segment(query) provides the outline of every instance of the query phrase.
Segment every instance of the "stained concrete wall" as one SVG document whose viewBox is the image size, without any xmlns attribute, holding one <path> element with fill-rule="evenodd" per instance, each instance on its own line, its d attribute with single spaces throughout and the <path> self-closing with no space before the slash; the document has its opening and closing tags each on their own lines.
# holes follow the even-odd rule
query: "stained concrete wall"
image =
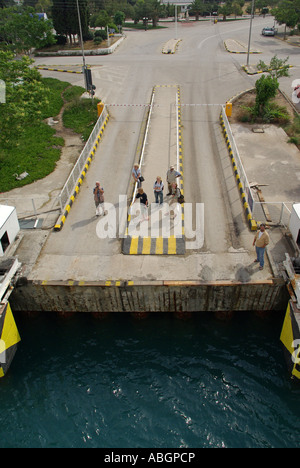
<svg viewBox="0 0 300 468">
<path fill-rule="evenodd" d="M 61 312 L 174 312 L 229 311 L 266 311 L 285 310 L 289 298 L 285 283 L 279 279 L 252 283 L 213 282 L 207 283 L 194 281 L 190 282 L 162 281 L 142 282 L 138 284 L 118 282 L 43 282 L 18 282 L 11 297 L 12 310 L 33 312 L 38 311 Z"/>
</svg>

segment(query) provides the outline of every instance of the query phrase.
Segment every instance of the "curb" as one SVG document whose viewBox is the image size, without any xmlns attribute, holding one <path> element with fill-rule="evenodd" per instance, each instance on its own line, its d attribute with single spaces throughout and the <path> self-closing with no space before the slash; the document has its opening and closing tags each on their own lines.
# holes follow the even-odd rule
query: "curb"
<svg viewBox="0 0 300 468">
<path fill-rule="evenodd" d="M 241 181 L 235 161 L 231 145 L 225 126 L 222 114 L 220 114 L 220 121 L 224 136 L 227 147 L 232 164 L 233 168 L 241 199 L 249 227 L 251 231 L 257 231 L 257 222 L 253 219 L 251 211 L 249 207 L 244 189 L 243 185 Z M 227 102 L 231 102 L 233 98 Z"/>
<path fill-rule="evenodd" d="M 75 50 L 61 50 L 54 52 L 35 52 L 35 56 L 38 57 L 58 57 L 73 56 L 77 57 L 82 55 L 82 51 L 77 49 Z M 85 50 L 84 53 L 87 56 L 110 55 L 109 54 L 113 53 L 115 49 L 116 49 L 126 36 L 121 36 L 119 40 L 115 42 L 112 46 L 104 49 L 95 49 Z"/>
<path fill-rule="evenodd" d="M 267 73 L 270 71 L 271 71 L 271 69 L 265 70 L 260 70 L 252 72 L 249 71 L 247 65 L 243 65 L 242 68 L 248 75 L 254 75 L 258 74 Z M 293 65 L 289 65 L 289 68 L 293 68 Z"/>
<path fill-rule="evenodd" d="M 227 46 L 226 41 L 224 41 L 224 46 L 226 50 L 230 53 L 239 54 L 247 54 L 247 50 L 242 51 L 230 50 Z M 257 51 L 253 50 L 255 51 L 251 51 L 248 53 L 253 54 L 260 54 L 263 52 L 259 51 Z M 234 41 L 237 42 L 238 44 L 238 41 Z"/>
<path fill-rule="evenodd" d="M 38 66 L 34 67 L 38 70 L 57 71 L 55 72 L 64 72 L 77 74 L 81 74 L 84 72 L 80 71 L 69 70 L 63 69 L 59 69 L 46 67 L 40 66 Z"/>
<path fill-rule="evenodd" d="M 174 54 L 176 52 L 179 42 L 183 40 L 182 39 L 178 39 L 176 43 L 171 47 L 166 50 L 168 51 L 165 51 L 166 47 L 168 43 L 167 41 L 166 45 L 165 43 L 162 49 L 162 53 L 165 54 Z"/>
<path fill-rule="evenodd" d="M 89 157 L 87 158 L 86 163 L 82 172 L 78 180 L 75 188 L 73 193 L 70 197 L 68 204 L 66 205 L 64 214 L 62 215 L 59 223 L 54 226 L 54 231 L 60 231 L 64 224 L 69 213 L 81 186 L 95 154 L 95 152 L 101 140 L 103 132 L 107 124 L 109 118 L 109 114 L 108 114 L 101 128 L 97 137 L 94 145 Z"/>
</svg>

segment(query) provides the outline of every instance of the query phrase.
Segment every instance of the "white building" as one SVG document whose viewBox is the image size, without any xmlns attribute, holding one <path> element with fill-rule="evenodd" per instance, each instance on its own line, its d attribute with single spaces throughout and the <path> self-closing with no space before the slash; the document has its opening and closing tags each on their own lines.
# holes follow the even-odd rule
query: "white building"
<svg viewBox="0 0 300 468">
<path fill-rule="evenodd" d="M 9 245 L 13 243 L 16 237 L 20 230 L 20 228 L 17 216 L 16 208 L 11 206 L 4 205 L 0 205 L 0 256 L 3 256 L 5 251 L 9 246 Z"/>
</svg>

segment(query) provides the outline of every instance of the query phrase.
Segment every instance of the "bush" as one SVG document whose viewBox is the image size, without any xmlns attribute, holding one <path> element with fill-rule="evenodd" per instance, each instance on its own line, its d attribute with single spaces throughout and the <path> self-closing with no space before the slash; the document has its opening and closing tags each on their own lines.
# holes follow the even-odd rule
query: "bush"
<svg viewBox="0 0 300 468">
<path fill-rule="evenodd" d="M 279 123 L 280 124 L 285 124 L 289 122 L 290 118 L 287 112 L 287 108 L 279 106 L 274 103 L 272 103 L 265 107 L 265 112 L 263 116 L 263 120 L 267 122 Z"/>
<path fill-rule="evenodd" d="M 89 31 L 83 35 L 83 41 L 87 41 L 95 39 L 94 38 L 94 34 L 91 30 L 87 30 Z"/>
<path fill-rule="evenodd" d="M 267 78 L 264 74 L 258 81 L 257 79 L 255 86 L 256 90 L 255 113 L 257 117 L 262 117 L 263 119 L 266 111 L 266 108 L 270 100 L 276 96 L 277 90 L 279 86 L 279 83 L 277 79 L 272 77 L 268 74 Z"/>
<path fill-rule="evenodd" d="M 67 42 L 67 37 L 62 35 L 55 35 L 56 44 L 59 45 L 65 45 Z"/>
<path fill-rule="evenodd" d="M 105 30 L 104 30 L 96 30 L 94 34 L 94 42 L 96 38 L 97 39 L 99 39 L 100 37 L 101 41 L 104 40 L 108 39 L 107 38 L 106 28 Z"/>
<path fill-rule="evenodd" d="M 295 146 L 299 146 L 300 142 L 300 138 L 298 137 L 291 137 L 288 141 L 288 143 L 291 143 L 297 145 Z"/>
</svg>

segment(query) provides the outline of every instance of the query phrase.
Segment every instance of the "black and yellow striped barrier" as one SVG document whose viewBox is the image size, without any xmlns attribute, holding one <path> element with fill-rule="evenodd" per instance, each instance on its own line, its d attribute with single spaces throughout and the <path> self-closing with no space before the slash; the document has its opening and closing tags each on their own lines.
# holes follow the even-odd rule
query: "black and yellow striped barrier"
<svg viewBox="0 0 300 468">
<path fill-rule="evenodd" d="M 64 214 L 61 217 L 58 223 L 54 227 L 54 231 L 60 231 L 64 224 L 69 213 L 81 186 L 95 154 L 97 148 L 101 140 L 103 132 L 107 124 L 109 117 L 108 113 L 107 116 L 99 132 L 92 150 L 88 158 L 75 187 L 74 191 L 69 200 L 65 208 Z"/>
<path fill-rule="evenodd" d="M 12 360 L 16 352 L 18 343 L 21 339 L 13 316 L 9 302 L 7 302 L 3 310 L 0 315 L 0 378 L 4 377 L 8 370 Z"/>
<path fill-rule="evenodd" d="M 234 157 L 230 141 L 226 129 L 223 117 L 221 112 L 220 116 L 220 120 L 225 140 L 231 160 L 235 177 L 238 187 L 243 206 L 249 227 L 251 231 L 257 231 L 257 222 L 253 219 L 251 211 L 249 207 L 243 185 L 241 181 L 237 166 Z"/>
<path fill-rule="evenodd" d="M 81 74 L 83 73 L 82 69 L 80 70 L 73 70 L 58 68 L 54 68 L 41 65 L 38 65 L 34 67 L 39 70 L 44 70 L 48 71 L 63 72 L 68 73 Z M 86 68 L 90 68 L 89 66 Z"/>
<path fill-rule="evenodd" d="M 170 236 L 165 238 L 161 237 L 154 238 L 150 237 L 131 237 L 129 236 L 124 239 L 123 244 L 123 254 L 132 255 L 185 255 L 185 241 L 184 237 L 177 238 L 174 236 Z"/>
<path fill-rule="evenodd" d="M 241 68 L 249 75 L 254 75 L 258 74 L 267 73 L 272 71 L 272 69 L 260 70 L 250 71 L 248 67 L 245 65 Z M 291 65 L 289 65 L 289 68 L 293 68 L 293 66 Z M 284 67 L 280 67 L 281 70 Z"/>
</svg>

